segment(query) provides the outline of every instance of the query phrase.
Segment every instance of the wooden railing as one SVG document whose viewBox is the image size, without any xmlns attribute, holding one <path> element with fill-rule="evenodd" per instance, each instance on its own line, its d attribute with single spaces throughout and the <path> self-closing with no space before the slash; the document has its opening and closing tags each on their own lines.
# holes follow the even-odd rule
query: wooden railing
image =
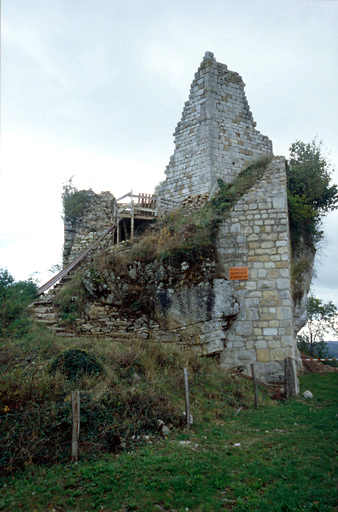
<svg viewBox="0 0 338 512">
<path fill-rule="evenodd" d="M 84 251 L 78 256 L 61 271 L 47 282 L 38 289 L 37 294 L 41 295 L 64 277 L 79 263 L 83 260 L 88 253 L 94 248 L 110 233 L 116 228 L 116 223 L 115 223 L 107 229 L 103 234 Z"/>
<path fill-rule="evenodd" d="M 84 251 L 78 256 L 61 271 L 38 289 L 37 294 L 41 295 L 64 277 L 79 263 L 83 260 L 90 251 L 94 248 L 110 233 L 115 230 L 117 243 L 120 243 L 120 220 L 124 218 L 131 218 L 131 227 L 130 234 L 132 240 L 134 237 L 134 220 L 135 218 L 148 220 L 161 215 L 159 202 L 157 196 L 150 194 L 142 194 L 134 195 L 132 191 L 116 200 L 114 215 L 114 223 L 96 240 Z M 126 198 L 130 198 L 129 202 L 120 202 Z"/>
<path fill-rule="evenodd" d="M 131 190 L 130 192 L 119 198 L 116 203 L 116 208 L 114 217 L 116 218 L 117 228 L 117 243 L 120 243 L 120 221 L 127 218 L 131 218 L 130 227 L 130 236 L 132 240 L 134 237 L 134 223 L 135 219 L 151 220 L 151 218 L 162 216 L 159 201 L 156 195 L 140 193 L 141 194 L 135 195 Z M 129 197 L 129 201 L 121 202 L 123 200 Z"/>
</svg>

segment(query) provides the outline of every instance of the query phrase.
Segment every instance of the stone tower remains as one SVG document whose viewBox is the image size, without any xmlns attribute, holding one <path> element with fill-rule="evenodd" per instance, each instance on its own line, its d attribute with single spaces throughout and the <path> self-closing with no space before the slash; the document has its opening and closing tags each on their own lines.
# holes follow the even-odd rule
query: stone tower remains
<svg viewBox="0 0 338 512">
<path fill-rule="evenodd" d="M 298 353 L 294 337 L 292 288 L 291 283 L 291 263 L 287 201 L 285 158 L 278 157 L 273 159 L 262 179 L 236 204 L 229 216 L 220 226 L 217 244 L 218 260 L 223 267 L 230 295 L 239 307 L 239 314 L 222 335 L 221 329 L 201 337 L 210 342 L 204 344 L 204 353 L 219 353 L 222 365 L 231 368 L 242 368 L 246 373 L 250 373 L 250 363 L 255 363 L 259 377 L 268 382 L 275 382 L 283 378 L 283 359 L 290 356 L 296 361 Z M 232 182 L 247 164 L 264 156 L 272 156 L 272 142 L 257 130 L 244 91 L 243 79 L 236 73 L 228 70 L 226 65 L 217 62 L 211 52 L 207 51 L 191 85 L 189 99 L 185 104 L 181 119 L 175 131 L 175 150 L 166 169 L 166 180 L 159 184 L 157 192 L 164 205 L 169 205 L 173 202 L 180 204 L 188 197 L 212 193 L 219 177 L 226 183 Z M 229 270 L 238 267 L 244 267 L 248 270 L 247 280 L 229 280 Z"/>
<path fill-rule="evenodd" d="M 245 84 L 239 74 L 228 70 L 226 65 L 217 62 L 211 52 L 207 51 L 191 85 L 189 100 L 185 104 L 181 120 L 178 124 L 174 133 L 175 141 L 175 150 L 166 169 L 166 180 L 159 185 L 157 192 L 161 198 L 181 203 L 186 197 L 211 192 L 219 177 L 227 183 L 232 181 L 239 173 L 245 163 L 266 155 L 272 155 L 272 142 L 255 129 L 256 124 L 253 119 L 244 91 Z"/>
<path fill-rule="evenodd" d="M 244 91 L 244 83 L 239 75 L 216 61 L 212 53 L 207 52 L 193 80 L 189 98 L 175 132 L 175 150 L 166 169 L 166 180 L 159 184 L 156 191 L 164 210 L 182 203 L 215 193 L 218 177 L 226 183 L 232 183 L 242 170 L 254 160 L 268 155 L 271 161 L 261 177 L 237 202 L 219 224 L 213 263 L 206 258 L 201 264 L 199 279 L 194 281 L 189 277 L 193 268 L 188 260 L 175 267 L 171 265 L 135 262 L 128 278 L 116 276 L 109 268 L 104 270 L 100 278 L 105 284 L 105 293 L 91 298 L 73 326 L 73 336 L 95 336 L 114 341 L 132 340 L 135 335 L 161 342 L 181 344 L 201 354 L 218 356 L 222 365 L 250 374 L 250 363 L 255 363 L 257 377 L 266 382 L 282 382 L 284 377 L 284 359 L 289 356 L 296 362 L 298 355 L 294 334 L 290 244 L 287 199 L 285 158 L 272 156 L 272 142 L 257 130 Z M 64 258 L 74 257 L 89 241 L 89 232 L 96 231 L 97 237 L 110 223 L 114 198 L 108 192 L 97 196 L 91 192 L 87 210 L 76 226 L 66 226 Z M 134 290 L 135 282 L 148 294 L 152 307 L 138 310 L 131 315 L 122 308 L 124 293 Z"/>
</svg>

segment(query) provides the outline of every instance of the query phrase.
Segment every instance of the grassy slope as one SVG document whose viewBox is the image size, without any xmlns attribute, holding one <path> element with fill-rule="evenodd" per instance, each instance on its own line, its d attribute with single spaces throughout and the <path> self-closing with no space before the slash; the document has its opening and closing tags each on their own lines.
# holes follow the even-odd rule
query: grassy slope
<svg viewBox="0 0 338 512">
<path fill-rule="evenodd" d="M 119 511 L 187 510 L 204 511 L 230 510 L 235 511 L 333 511 L 337 505 L 335 501 L 337 477 L 334 449 L 337 438 L 337 374 L 322 375 L 306 375 L 301 378 L 302 389 L 311 389 L 316 397 L 312 401 L 291 400 L 283 404 L 265 404 L 258 410 L 244 409 L 236 416 L 218 399 L 217 404 L 212 398 L 212 388 L 209 392 L 210 416 L 199 414 L 198 402 L 203 410 L 205 405 L 200 397 L 195 402 L 193 413 L 196 419 L 191 431 L 178 431 L 163 439 L 120 455 L 108 455 L 75 465 L 61 465 L 50 468 L 35 468 L 3 481 L 0 509 L 8 511 L 23 510 L 87 511 L 94 510 Z"/>
</svg>

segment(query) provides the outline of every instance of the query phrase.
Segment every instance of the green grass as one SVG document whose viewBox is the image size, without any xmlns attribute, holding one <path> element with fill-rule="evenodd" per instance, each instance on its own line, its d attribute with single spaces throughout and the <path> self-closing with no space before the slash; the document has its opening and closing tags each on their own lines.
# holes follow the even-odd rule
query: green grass
<svg viewBox="0 0 338 512">
<path fill-rule="evenodd" d="M 183 367 L 187 368 L 190 376 L 191 398 L 197 423 L 207 420 L 211 422 L 226 413 L 232 414 L 239 406 L 248 407 L 252 402 L 252 387 L 250 383 L 221 370 L 217 362 L 210 358 L 202 358 L 173 346 L 137 340 L 127 344 L 91 339 L 60 339 L 32 321 L 31 330 L 23 339 L 9 339 L 0 341 L 0 473 L 10 476 L 29 466 L 62 464 L 69 460 L 69 444 L 71 424 L 70 392 L 77 388 L 81 393 L 81 452 L 82 460 L 98 455 L 129 449 L 135 446 L 135 440 L 147 435 L 159 437 L 159 418 L 179 431 L 185 425 L 182 414 L 184 410 Z M 95 362 L 95 367 L 100 369 L 100 373 L 88 374 L 88 361 Z M 261 393 L 260 400 L 265 402 L 269 399 Z"/>
<path fill-rule="evenodd" d="M 35 467 L 2 481 L 1 510 L 56 511 L 173 511 L 262 511 L 270 512 L 307 511 L 330 512 L 336 510 L 337 467 L 335 463 L 335 448 L 337 440 L 337 424 L 338 378 L 337 374 L 315 375 L 301 376 L 301 390 L 310 389 L 314 395 L 314 400 L 295 399 L 282 403 L 262 402 L 259 409 L 244 408 L 235 416 L 236 408 L 226 407 L 226 393 L 213 400 L 211 382 L 208 392 L 210 407 L 216 407 L 218 414 L 199 413 L 198 406 L 202 399 L 196 387 L 193 411 L 195 422 L 191 430 L 177 430 L 166 439 L 153 439 L 152 443 L 118 455 L 107 455 L 74 465 L 59 465 L 51 468 Z"/>
</svg>

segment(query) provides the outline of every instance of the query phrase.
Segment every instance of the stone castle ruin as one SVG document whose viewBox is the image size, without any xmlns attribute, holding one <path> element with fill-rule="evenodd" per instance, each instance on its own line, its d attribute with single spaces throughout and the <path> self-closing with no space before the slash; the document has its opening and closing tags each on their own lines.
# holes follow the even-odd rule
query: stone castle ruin
<svg viewBox="0 0 338 512">
<path fill-rule="evenodd" d="M 151 221 L 154 215 L 167 213 L 178 207 L 198 208 L 217 193 L 219 177 L 225 183 L 232 183 L 244 168 L 254 160 L 269 156 L 269 162 L 263 175 L 236 203 L 219 225 L 215 245 L 215 257 L 206 257 L 200 265 L 198 278 L 189 261 L 181 261 L 175 266 L 168 261 L 161 264 L 135 262 L 122 280 L 113 269 L 105 268 L 95 280 L 88 269 L 84 271 L 83 282 L 90 296 L 72 327 L 60 326 L 55 307 L 55 290 L 51 291 L 35 305 L 35 316 L 48 322 L 62 336 L 95 336 L 116 341 L 126 341 L 136 336 L 155 341 L 180 344 L 201 354 L 219 357 L 222 367 L 238 369 L 250 375 L 250 364 L 255 363 L 256 373 L 261 380 L 270 383 L 282 382 L 284 372 L 283 363 L 287 356 L 297 361 L 298 353 L 295 339 L 291 276 L 291 264 L 287 199 L 285 158 L 273 156 L 271 141 L 257 130 L 244 91 L 242 77 L 216 61 L 212 52 L 207 51 L 192 83 L 189 98 L 184 106 L 182 117 L 175 131 L 175 150 L 166 169 L 166 179 L 157 186 L 149 211 L 149 201 L 138 197 L 138 203 L 123 207 L 108 191 L 99 195 L 89 192 L 89 199 L 83 215 L 75 224 L 69 221 L 65 222 L 64 264 L 68 263 L 111 226 L 115 217 L 118 227 L 96 247 L 94 254 L 124 249 L 120 241 L 132 238 L 138 223 Z M 125 309 L 125 296 L 140 295 L 148 289 L 147 306 L 135 311 Z"/>
<path fill-rule="evenodd" d="M 244 91 L 244 84 L 241 77 L 236 73 L 228 70 L 226 65 L 216 62 L 213 53 L 207 51 L 191 85 L 189 100 L 185 104 L 181 120 L 178 124 L 174 133 L 175 139 L 175 150 L 166 169 L 166 180 L 160 184 L 157 190 L 159 196 L 181 202 L 187 197 L 205 193 L 210 194 L 217 182 L 217 178 L 221 178 L 227 183 L 232 181 L 248 162 L 266 155 L 272 155 L 272 142 L 255 129 L 256 124 L 253 119 Z"/>
</svg>

